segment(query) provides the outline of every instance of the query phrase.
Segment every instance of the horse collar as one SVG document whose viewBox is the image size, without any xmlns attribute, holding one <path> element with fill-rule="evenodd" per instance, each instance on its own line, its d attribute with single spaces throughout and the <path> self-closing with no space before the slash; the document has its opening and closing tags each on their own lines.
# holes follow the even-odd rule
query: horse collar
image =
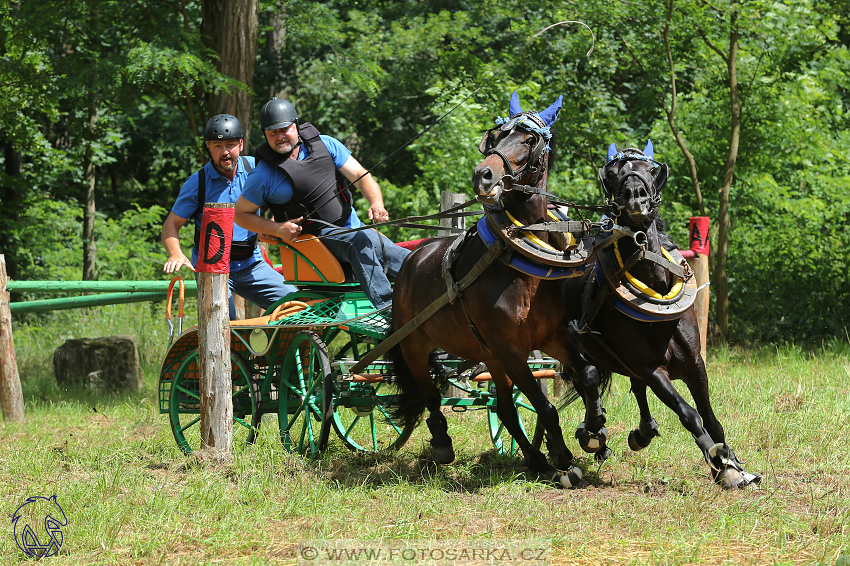
<svg viewBox="0 0 850 566">
<path fill-rule="evenodd" d="M 509 215 L 508 211 L 501 207 L 485 206 L 485 216 L 477 222 L 479 236 L 489 248 L 499 239 L 507 244 L 510 253 L 504 255 L 502 259 L 509 266 L 527 275 L 543 279 L 558 279 L 579 276 L 583 271 L 582 266 L 587 262 L 593 252 L 592 240 L 582 239 L 568 251 L 559 250 L 539 239 L 530 232 L 515 229 L 518 223 Z"/>
<path fill-rule="evenodd" d="M 616 297 L 615 308 L 622 313 L 637 320 L 653 322 L 677 319 L 694 304 L 697 288 L 695 277 L 689 277 L 684 280 L 680 279 L 666 295 L 662 296 L 646 286 L 629 274 L 615 244 L 602 250 L 597 254 L 596 275 L 597 283 L 600 287 L 606 283 Z M 678 250 L 672 250 L 666 254 L 672 263 L 682 262 L 684 259 Z"/>
</svg>

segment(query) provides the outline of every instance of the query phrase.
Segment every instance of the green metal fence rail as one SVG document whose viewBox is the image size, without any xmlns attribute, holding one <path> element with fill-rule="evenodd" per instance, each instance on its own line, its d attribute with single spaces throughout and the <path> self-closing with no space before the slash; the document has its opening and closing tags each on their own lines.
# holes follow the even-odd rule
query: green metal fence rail
<svg viewBox="0 0 850 566">
<path fill-rule="evenodd" d="M 170 281 L 22 281 L 8 280 L 7 290 L 11 292 L 30 293 L 44 292 L 49 293 L 97 293 L 99 294 L 55 298 L 30 301 L 12 302 L 10 306 L 11 312 L 17 314 L 136 302 L 165 300 Z M 185 281 L 185 297 L 197 297 L 197 285 L 193 278 Z M 180 291 L 175 288 L 175 294 Z"/>
</svg>

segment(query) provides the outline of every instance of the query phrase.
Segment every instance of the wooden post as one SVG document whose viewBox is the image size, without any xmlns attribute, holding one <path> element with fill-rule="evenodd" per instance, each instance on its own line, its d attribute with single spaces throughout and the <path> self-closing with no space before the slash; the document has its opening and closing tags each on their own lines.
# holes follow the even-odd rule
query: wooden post
<svg viewBox="0 0 850 566">
<path fill-rule="evenodd" d="M 25 418 L 23 397 L 16 359 L 12 330 L 10 295 L 6 288 L 8 281 L 4 254 L 0 254 L 0 405 L 4 419 L 14 422 L 24 422 Z"/>
<path fill-rule="evenodd" d="M 707 284 L 709 280 L 709 264 L 708 260 L 709 250 L 709 217 L 691 217 L 689 235 L 690 243 L 689 247 L 695 254 L 691 263 L 696 279 L 697 287 Z M 707 285 L 698 291 L 695 300 L 694 308 L 698 323 L 700 338 L 702 360 L 707 361 L 707 332 L 710 298 L 710 291 Z"/>
<path fill-rule="evenodd" d="M 707 359 L 707 331 L 710 297 L 709 287 L 706 286 L 698 291 L 695 299 L 694 308 L 697 319 L 699 330 L 701 349 L 701 356 L 705 362 Z M 695 275 L 697 286 L 701 286 L 709 281 L 709 267 L 707 255 L 695 255 L 694 259 L 690 262 Z"/>
<path fill-rule="evenodd" d="M 245 298 L 235 293 L 233 295 L 235 307 L 235 320 L 244 320 L 246 317 L 246 309 L 248 302 Z"/>
<path fill-rule="evenodd" d="M 444 189 L 441 193 L 441 199 L 440 210 L 444 211 L 467 201 L 465 194 L 455 193 Z M 459 217 L 457 218 L 444 218 L 440 219 L 440 226 L 455 228 L 465 229 L 465 217 Z M 451 231 L 445 230 L 438 230 L 438 237 L 443 237 L 455 235 Z"/>
<path fill-rule="evenodd" d="M 232 240 L 234 205 L 230 203 L 206 203 L 201 230 L 200 253 L 197 265 L 198 276 L 199 358 L 200 382 L 200 419 L 202 448 L 212 448 L 229 454 L 232 448 L 233 428 L 233 419 L 228 288 L 230 245 Z"/>
</svg>

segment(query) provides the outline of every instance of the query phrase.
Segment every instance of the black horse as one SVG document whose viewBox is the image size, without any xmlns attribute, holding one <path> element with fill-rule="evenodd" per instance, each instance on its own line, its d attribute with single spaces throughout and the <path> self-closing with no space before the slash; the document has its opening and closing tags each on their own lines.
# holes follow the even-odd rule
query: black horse
<svg viewBox="0 0 850 566">
<path fill-rule="evenodd" d="M 708 378 L 704 361 L 700 354 L 700 338 L 693 308 L 677 309 L 687 290 L 685 283 L 690 274 L 684 260 L 676 263 L 660 242 L 670 239 L 658 229 L 657 217 L 663 188 L 668 176 L 667 166 L 654 161 L 652 147 L 649 142 L 643 152 L 633 147 L 618 151 L 615 145 L 609 148 L 609 162 L 598 171 L 604 190 L 616 210 L 615 226 L 611 234 L 626 235 L 597 253 L 597 264 L 588 267 L 584 277 L 567 280 L 567 301 L 574 318 L 571 330 L 583 353 L 599 366 L 628 377 L 640 410 L 640 425 L 629 434 L 630 449 L 639 450 L 647 446 L 658 433 L 657 424 L 649 412 L 646 395 L 647 387 L 678 416 L 683 426 L 692 434 L 708 465 L 715 480 L 726 488 L 741 487 L 760 480 L 758 475 L 746 472 L 726 441 L 724 429 L 716 417 L 709 399 Z M 686 384 L 696 404 L 696 410 L 686 402 L 670 382 L 678 378 Z"/>
<path fill-rule="evenodd" d="M 538 348 L 573 369 L 578 392 L 587 390 L 597 397 L 605 382 L 594 366 L 587 364 L 569 337 L 565 306 L 565 279 L 544 279 L 523 273 L 498 260 L 486 265 L 480 275 L 451 302 L 419 326 L 390 352 L 400 393 L 393 416 L 406 425 L 417 421 L 427 409 L 430 413 L 426 421 L 432 435 L 432 458 L 439 463 L 450 463 L 455 457 L 445 418 L 440 409 L 441 394 L 429 367 L 429 354 L 438 348 L 458 357 L 485 363 L 496 387 L 498 417 L 521 448 L 529 469 L 543 478 L 570 487 L 579 481 L 582 471 L 573 465 L 573 456 L 565 444 L 558 421 L 558 412 L 542 391 L 527 364 L 528 354 Z M 557 117 L 561 99 L 540 114 L 522 111 L 515 92 L 510 103 L 510 118 L 497 120 L 501 124 L 486 133 L 480 148 L 486 158 L 475 168 L 473 180 L 476 196 L 488 205 L 511 214 L 519 223 L 532 224 L 547 218 L 547 197 L 539 191 L 545 189 L 548 173 L 549 128 Z M 494 242 L 486 243 L 481 223 L 460 239 L 434 239 L 418 247 L 408 256 L 395 282 L 393 301 L 393 327 L 396 331 L 471 273 L 485 256 L 493 257 Z M 536 409 L 554 466 L 529 441 L 521 428 L 511 394 L 514 384 Z M 588 427 L 597 431 L 602 423 L 592 420 Z M 543 243 L 549 240 L 545 231 L 536 234 Z"/>
</svg>

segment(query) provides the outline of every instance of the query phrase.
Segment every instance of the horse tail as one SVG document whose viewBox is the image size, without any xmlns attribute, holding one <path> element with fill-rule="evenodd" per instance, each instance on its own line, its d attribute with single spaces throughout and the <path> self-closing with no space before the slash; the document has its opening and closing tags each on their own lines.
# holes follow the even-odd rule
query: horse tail
<svg viewBox="0 0 850 566">
<path fill-rule="evenodd" d="M 404 427 L 417 424 L 425 410 L 425 406 L 420 385 L 411 371 L 403 355 L 400 344 L 396 344 L 387 352 L 387 357 L 392 361 L 395 378 L 395 383 L 398 390 L 397 402 L 389 409 L 390 417 Z"/>
<path fill-rule="evenodd" d="M 564 367 L 561 377 L 566 386 L 561 396 L 561 400 L 558 406 L 558 410 L 562 410 L 582 396 L 575 388 L 575 382 L 581 378 L 575 367 Z M 595 366 L 597 370 L 599 379 L 599 392 L 600 398 L 604 397 L 610 389 L 612 381 L 612 372 L 605 367 Z"/>
</svg>

